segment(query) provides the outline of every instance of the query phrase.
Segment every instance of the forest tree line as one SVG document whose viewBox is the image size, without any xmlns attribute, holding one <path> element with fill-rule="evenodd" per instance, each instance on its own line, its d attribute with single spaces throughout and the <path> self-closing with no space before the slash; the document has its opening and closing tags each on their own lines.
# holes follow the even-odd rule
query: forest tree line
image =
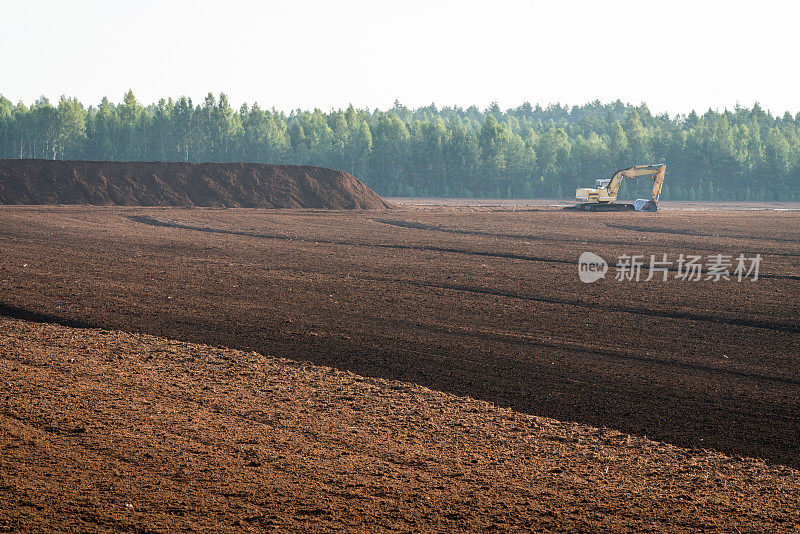
<svg viewBox="0 0 800 534">
<path fill-rule="evenodd" d="M 392 109 L 298 110 L 288 114 L 254 104 L 233 109 L 226 95 L 208 95 L 200 105 L 185 96 L 143 106 L 129 90 L 118 105 L 105 98 L 96 106 L 86 107 L 75 98 L 62 97 L 56 105 L 42 97 L 30 106 L 0 97 L 0 157 L 120 161 L 251 162 L 316 165 L 349 171 L 383 196 L 573 198 L 575 187 L 592 185 L 597 178 L 609 177 L 614 171 L 634 165 L 667 162 L 668 172 L 662 199 L 687 200 L 800 200 L 800 114 L 774 116 L 758 106 L 675 116 L 651 114 L 647 106 L 596 102 L 570 107 L 554 104 L 543 108 L 526 103 L 504 111 L 495 103 L 486 109 L 430 106 L 411 110 L 396 101 Z M 646 197 L 652 182 L 642 178 L 624 185 L 621 198 Z"/>
</svg>

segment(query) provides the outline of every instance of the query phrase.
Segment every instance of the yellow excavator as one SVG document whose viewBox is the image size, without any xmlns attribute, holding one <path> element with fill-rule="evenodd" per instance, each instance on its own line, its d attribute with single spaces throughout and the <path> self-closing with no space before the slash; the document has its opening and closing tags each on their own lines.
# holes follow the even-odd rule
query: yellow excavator
<svg viewBox="0 0 800 534">
<path fill-rule="evenodd" d="M 654 212 L 658 210 L 657 202 L 660 196 L 666 172 L 666 164 L 636 166 L 616 172 L 611 178 L 596 180 L 596 188 L 577 188 L 576 197 L 581 203 L 566 209 L 589 211 L 641 211 Z M 654 182 L 651 199 L 636 199 L 633 204 L 615 203 L 623 179 L 634 179 L 639 176 L 652 175 Z"/>
</svg>

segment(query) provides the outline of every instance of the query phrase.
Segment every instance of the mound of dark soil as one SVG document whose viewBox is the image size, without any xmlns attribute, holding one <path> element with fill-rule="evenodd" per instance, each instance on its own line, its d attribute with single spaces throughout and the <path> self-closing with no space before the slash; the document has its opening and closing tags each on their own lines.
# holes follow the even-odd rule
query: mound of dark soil
<svg viewBox="0 0 800 534">
<path fill-rule="evenodd" d="M 0 204 L 79 204 L 102 205 L 247 207 L 274 208 L 372 209 L 389 207 L 378 195 L 349 173 L 320 167 L 234 163 L 100 162 L 2 159 L 0 163 Z"/>
</svg>

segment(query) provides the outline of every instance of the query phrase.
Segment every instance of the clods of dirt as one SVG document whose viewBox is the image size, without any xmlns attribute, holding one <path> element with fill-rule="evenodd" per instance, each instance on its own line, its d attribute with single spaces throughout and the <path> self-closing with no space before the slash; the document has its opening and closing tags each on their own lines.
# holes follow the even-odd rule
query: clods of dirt
<svg viewBox="0 0 800 534">
<path fill-rule="evenodd" d="M 281 531 L 416 531 L 467 532 L 488 531 L 633 532 L 651 531 L 790 532 L 800 524 L 800 473 L 789 468 L 705 450 L 681 448 L 610 430 L 518 413 L 483 401 L 451 395 L 407 383 L 378 379 L 265 355 L 173 341 L 146 335 L 0 319 L 0 530 L 23 531 Z"/>
</svg>

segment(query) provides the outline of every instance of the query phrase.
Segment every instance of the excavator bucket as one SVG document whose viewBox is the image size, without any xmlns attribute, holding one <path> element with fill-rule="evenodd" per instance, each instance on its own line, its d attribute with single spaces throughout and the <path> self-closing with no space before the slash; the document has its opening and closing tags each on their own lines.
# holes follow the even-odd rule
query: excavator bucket
<svg viewBox="0 0 800 534">
<path fill-rule="evenodd" d="M 651 212 L 655 212 L 659 210 L 657 204 L 654 200 L 648 199 L 638 199 L 634 201 L 634 208 L 636 211 Z"/>
</svg>

